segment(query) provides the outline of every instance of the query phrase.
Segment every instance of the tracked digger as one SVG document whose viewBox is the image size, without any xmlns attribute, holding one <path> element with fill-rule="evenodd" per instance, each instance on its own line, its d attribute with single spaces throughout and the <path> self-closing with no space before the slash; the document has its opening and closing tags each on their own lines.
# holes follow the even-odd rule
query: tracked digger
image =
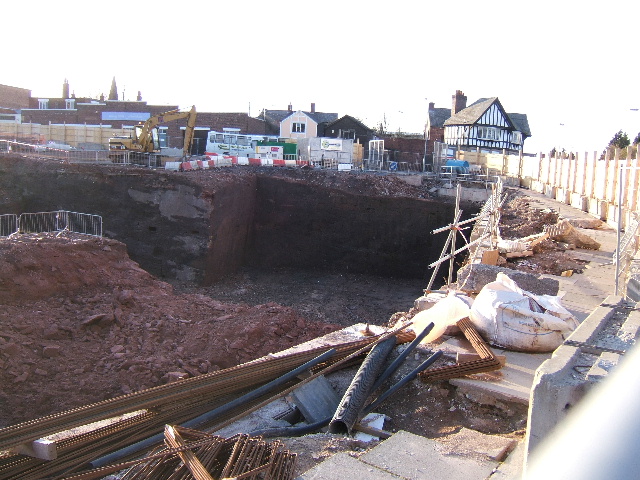
<svg viewBox="0 0 640 480">
<path fill-rule="evenodd" d="M 185 131 L 183 147 L 183 159 L 188 156 L 193 142 L 196 119 L 196 110 L 194 105 L 189 111 L 172 110 L 159 115 L 152 116 L 143 123 L 135 126 L 133 132 L 133 136 L 120 136 L 109 138 L 109 156 L 113 162 L 118 162 L 123 160 L 128 152 L 145 153 L 156 153 L 160 152 L 159 138 L 157 126 L 160 124 L 186 118 L 187 124 Z"/>
</svg>

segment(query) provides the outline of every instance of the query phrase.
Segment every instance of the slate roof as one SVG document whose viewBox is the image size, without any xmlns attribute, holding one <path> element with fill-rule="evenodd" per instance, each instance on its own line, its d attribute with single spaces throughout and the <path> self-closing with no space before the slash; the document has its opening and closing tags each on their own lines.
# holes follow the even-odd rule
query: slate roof
<svg viewBox="0 0 640 480">
<path fill-rule="evenodd" d="M 528 119 L 526 114 L 514 113 L 510 113 L 508 114 L 517 130 L 523 133 L 524 136 L 531 137 L 530 127 L 529 129 Z"/>
<path fill-rule="evenodd" d="M 431 127 L 442 128 L 445 122 L 451 115 L 451 109 L 447 108 L 435 108 L 430 110 L 429 111 L 429 123 Z"/>
<path fill-rule="evenodd" d="M 317 112 L 313 113 L 304 111 L 302 112 L 319 124 L 322 123 L 329 123 L 334 121 L 338 119 L 338 113 L 329 113 Z M 266 110 L 266 116 L 268 120 L 280 123 L 286 118 L 296 112 L 295 111 L 283 110 Z"/>
<path fill-rule="evenodd" d="M 477 122 L 489 107 L 496 101 L 502 107 L 497 97 L 492 97 L 488 98 L 481 98 L 453 116 L 450 116 L 444 123 L 444 125 L 472 125 Z M 505 112 L 508 118 L 516 130 L 522 132 L 525 137 L 530 137 L 531 134 L 526 114 L 510 113 Z"/>
<path fill-rule="evenodd" d="M 344 116 L 337 119 L 327 124 L 327 128 L 329 128 L 334 124 L 341 120 L 345 119 L 349 119 L 353 122 L 359 125 L 362 129 L 367 131 L 374 132 L 374 130 L 367 126 L 357 119 L 356 118 L 349 115 L 344 115 Z"/>
<path fill-rule="evenodd" d="M 266 116 L 268 120 L 280 123 L 293 112 L 286 110 L 266 110 L 265 112 L 265 116 Z"/>
<path fill-rule="evenodd" d="M 477 122 L 479 119 L 485 112 L 497 99 L 497 97 L 492 97 L 487 99 L 481 98 L 469 106 L 455 114 L 445 121 L 445 125 L 471 125 Z"/>
</svg>

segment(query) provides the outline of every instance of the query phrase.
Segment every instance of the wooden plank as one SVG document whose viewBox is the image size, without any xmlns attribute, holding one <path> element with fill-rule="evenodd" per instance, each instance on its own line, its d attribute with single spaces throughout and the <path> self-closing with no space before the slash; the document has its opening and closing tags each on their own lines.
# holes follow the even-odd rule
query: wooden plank
<svg viewBox="0 0 640 480">
<path fill-rule="evenodd" d="M 510 252 L 505 254 L 506 259 L 507 258 L 513 258 L 528 257 L 533 255 L 533 251 L 527 250 L 528 251 L 514 252 Z"/>
<path fill-rule="evenodd" d="M 482 253 L 481 263 L 484 264 L 495 266 L 497 266 L 498 259 L 500 255 L 498 250 L 487 250 Z"/>
</svg>

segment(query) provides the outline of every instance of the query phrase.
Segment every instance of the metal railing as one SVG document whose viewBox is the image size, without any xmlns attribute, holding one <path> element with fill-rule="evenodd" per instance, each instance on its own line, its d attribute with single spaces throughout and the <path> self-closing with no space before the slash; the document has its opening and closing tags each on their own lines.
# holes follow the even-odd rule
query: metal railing
<svg viewBox="0 0 640 480">
<path fill-rule="evenodd" d="M 102 237 L 102 216 L 59 210 L 61 211 L 30 213 L 24 213 L 19 216 L 15 215 L 0 215 L 0 236 L 6 237 L 15 234 L 48 233 L 59 232 L 71 232 L 85 235 Z"/>
<path fill-rule="evenodd" d="M 0 139 L 0 152 L 35 158 L 47 159 L 63 161 L 71 163 L 110 163 L 126 165 L 134 165 L 155 168 L 161 166 L 161 155 L 157 153 L 146 153 L 130 151 L 88 150 L 72 148 L 58 148 L 61 146 L 52 146 L 49 144 L 32 144 L 9 140 L 4 140 Z"/>
<path fill-rule="evenodd" d="M 7 140 L 0 140 L 0 152 L 35 158 L 40 158 L 58 160 L 73 163 L 104 163 L 111 162 L 108 150 L 89 150 L 70 148 L 60 148 L 60 146 L 54 146 L 47 144 L 33 144 Z"/>
<path fill-rule="evenodd" d="M 18 231 L 18 216 L 14 214 L 5 214 L 0 216 L 0 237 L 5 236 L 9 236 Z"/>
</svg>

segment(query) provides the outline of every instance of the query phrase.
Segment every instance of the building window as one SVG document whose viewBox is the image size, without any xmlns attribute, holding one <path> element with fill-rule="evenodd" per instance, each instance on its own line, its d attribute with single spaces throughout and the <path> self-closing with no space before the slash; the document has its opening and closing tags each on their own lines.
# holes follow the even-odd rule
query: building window
<svg viewBox="0 0 640 480">
<path fill-rule="evenodd" d="M 75 99 L 66 99 L 65 102 L 65 108 L 68 109 L 74 109 L 75 107 Z"/>
<path fill-rule="evenodd" d="M 343 130 L 340 130 L 340 133 L 339 138 L 348 139 L 354 139 L 355 141 L 355 129 L 347 129 Z"/>
<path fill-rule="evenodd" d="M 48 109 L 49 99 L 40 99 L 38 100 L 39 104 L 39 109 Z"/>
<path fill-rule="evenodd" d="M 514 144 L 518 144 L 518 145 L 522 144 L 522 133 L 518 131 L 514 131 L 512 134 L 512 143 Z"/>
<path fill-rule="evenodd" d="M 500 130 L 496 128 L 492 127 L 478 127 L 478 138 L 486 140 L 499 140 Z"/>
<path fill-rule="evenodd" d="M 306 123 L 294 122 L 292 124 L 292 133 L 305 133 L 306 129 Z"/>
</svg>

